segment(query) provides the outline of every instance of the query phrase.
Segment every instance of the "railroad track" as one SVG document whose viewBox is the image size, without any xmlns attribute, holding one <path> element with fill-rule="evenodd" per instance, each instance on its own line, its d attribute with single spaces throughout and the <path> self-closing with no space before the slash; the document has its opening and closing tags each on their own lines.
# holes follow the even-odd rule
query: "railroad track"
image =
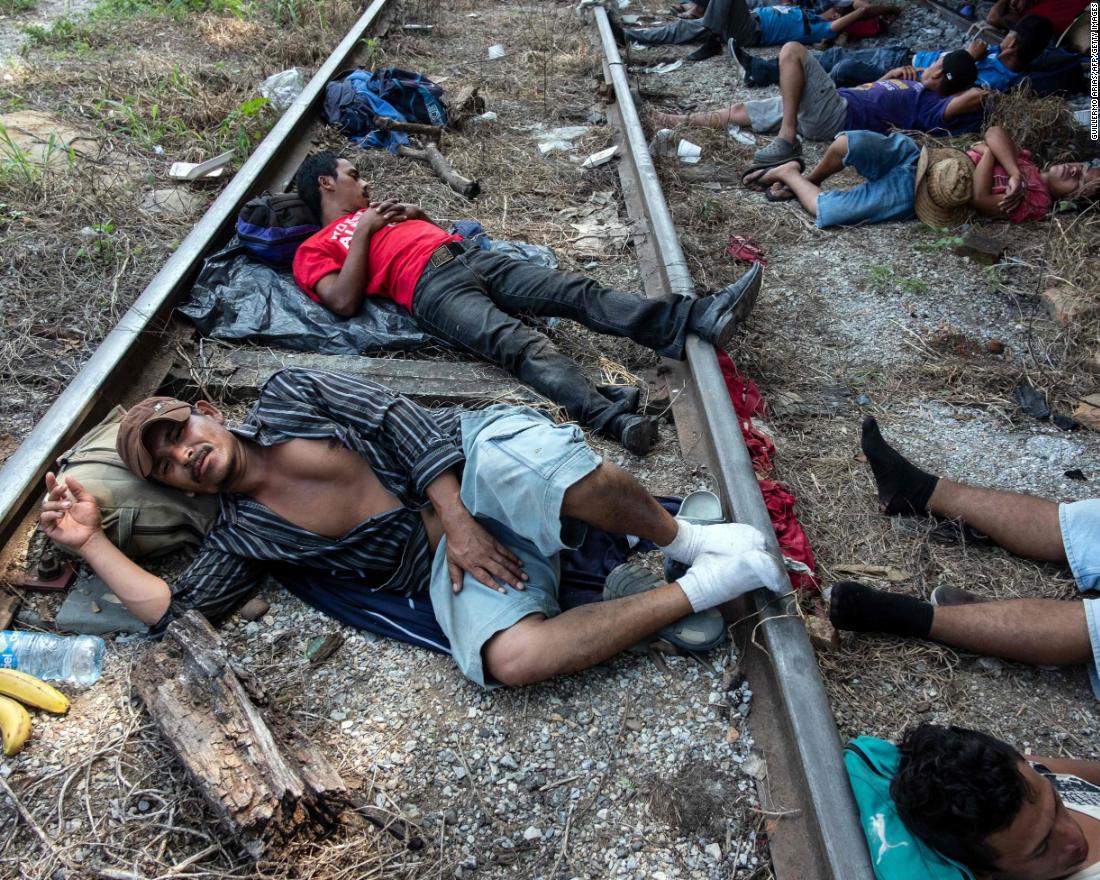
<svg viewBox="0 0 1100 880">
<path fill-rule="evenodd" d="M 204 259 L 226 241 L 241 205 L 259 190 L 282 187 L 309 145 L 304 135 L 322 104 L 325 84 L 337 71 L 353 65 L 362 38 L 376 27 L 388 0 L 374 0 L 307 86 L 71 383 L 0 471 L 0 543 L 11 545 L 24 536 L 34 518 L 43 478 L 53 461 L 117 402 L 131 402 L 160 386 L 170 373 L 172 356 L 163 349 L 172 309 L 182 300 Z M 773 864 L 780 880 L 870 880 L 873 875 L 841 759 L 840 743 L 811 647 L 791 598 L 776 599 L 760 590 L 751 596 L 746 609 L 755 637 L 744 663 L 758 701 L 752 722 L 757 740 L 768 742 L 770 804 L 781 806 L 785 817 L 770 834 Z M 644 137 L 624 63 L 618 53 L 603 8 L 593 10 L 604 55 L 604 74 L 617 99 L 609 111 L 623 148 L 620 170 L 629 210 L 638 227 L 648 293 L 696 294 Z M 732 519 L 761 528 L 774 551 L 779 549 L 712 347 L 691 337 L 685 364 L 671 364 L 674 375 L 687 391 L 673 409 L 682 430 L 694 430 L 703 441 L 704 455 Z"/>
</svg>

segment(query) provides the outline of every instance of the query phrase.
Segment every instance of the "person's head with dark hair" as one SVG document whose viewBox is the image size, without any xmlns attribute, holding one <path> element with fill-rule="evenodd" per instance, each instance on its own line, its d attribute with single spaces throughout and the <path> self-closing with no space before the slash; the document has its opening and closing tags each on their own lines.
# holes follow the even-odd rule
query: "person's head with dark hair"
<svg viewBox="0 0 1100 880">
<path fill-rule="evenodd" d="M 1005 67 L 1017 72 L 1026 71 L 1048 46 L 1054 34 L 1050 20 L 1043 16 L 1035 15 L 1026 15 L 1015 24 L 1000 44 L 998 59 Z"/>
<path fill-rule="evenodd" d="M 974 58 L 965 50 L 956 50 L 943 55 L 922 72 L 921 81 L 924 86 L 944 96 L 955 95 L 973 86 L 977 79 L 977 67 Z"/>
<path fill-rule="evenodd" d="M 300 197 L 321 221 L 324 226 L 340 217 L 368 207 L 370 193 L 367 184 L 361 180 L 357 169 L 347 160 L 329 150 L 311 154 L 301 163 L 295 175 L 295 187 Z"/>
<path fill-rule="evenodd" d="M 925 723 L 907 730 L 899 746 L 901 763 L 889 789 L 899 815 L 911 832 L 931 847 L 977 872 L 992 874 L 1000 880 L 1055 880 L 1080 868 L 1088 855 L 1089 845 L 1079 825 L 1061 801 L 1051 781 L 1035 771 L 1015 748 L 987 734 L 954 726 L 946 727 Z"/>
</svg>

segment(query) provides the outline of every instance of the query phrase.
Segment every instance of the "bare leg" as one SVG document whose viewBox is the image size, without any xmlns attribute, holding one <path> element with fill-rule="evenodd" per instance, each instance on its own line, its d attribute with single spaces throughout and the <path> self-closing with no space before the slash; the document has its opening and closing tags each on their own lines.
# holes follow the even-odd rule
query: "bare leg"
<svg viewBox="0 0 1100 880">
<path fill-rule="evenodd" d="M 998 545 L 1016 555 L 1040 561 L 1067 562 L 1062 536 L 1057 503 L 1033 496 L 971 486 L 940 478 L 928 502 L 928 511 L 941 516 L 959 518 L 979 531 L 987 535 Z"/>
<path fill-rule="evenodd" d="M 655 126 L 671 128 L 687 126 L 717 128 L 724 128 L 731 124 L 736 124 L 743 127 L 750 126 L 749 117 L 743 103 L 735 103 L 724 109 L 713 111 L 704 111 L 688 114 L 668 114 L 655 111 L 650 114 L 650 119 Z"/>
<path fill-rule="evenodd" d="M 782 47 L 779 57 L 779 89 L 783 104 L 782 122 L 778 131 L 778 137 L 793 145 L 797 140 L 797 122 L 805 81 L 804 64 L 807 52 L 806 47 L 799 43 L 789 42 Z"/>
<path fill-rule="evenodd" d="M 516 686 L 535 683 L 559 675 L 591 667 L 625 650 L 647 636 L 691 613 L 691 605 L 678 585 L 672 582 L 638 595 L 572 608 L 550 619 L 538 614 L 530 615 L 508 629 L 497 634 L 483 647 L 483 660 L 488 673 L 503 684 Z"/>
<path fill-rule="evenodd" d="M 580 520 L 598 528 L 619 534 L 633 534 L 661 546 L 669 544 L 675 536 L 678 528 L 675 520 L 634 477 L 620 467 L 605 461 L 598 468 L 570 487 L 563 497 L 561 514 Z"/>
<path fill-rule="evenodd" d="M 817 199 L 821 192 L 821 188 L 804 177 L 797 162 L 790 162 L 770 170 L 760 178 L 760 182 L 766 184 L 771 183 L 784 185 L 792 191 L 805 210 L 812 216 L 816 217 L 817 209 Z"/>
<path fill-rule="evenodd" d="M 933 640 L 971 652 L 1037 665 L 1075 665 L 1091 662 L 1092 653 L 1083 602 L 1042 599 L 1020 599 L 935 608 L 930 636 Z"/>
<path fill-rule="evenodd" d="M 847 134 L 840 134 L 832 141 L 820 160 L 805 177 L 808 182 L 819 185 L 832 175 L 840 172 L 844 167 L 844 159 L 848 151 L 848 139 Z"/>
</svg>

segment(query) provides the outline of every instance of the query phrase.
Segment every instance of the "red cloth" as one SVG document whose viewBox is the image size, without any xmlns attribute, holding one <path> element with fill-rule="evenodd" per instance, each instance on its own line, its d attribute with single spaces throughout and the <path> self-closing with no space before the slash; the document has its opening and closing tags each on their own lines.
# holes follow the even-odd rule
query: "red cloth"
<svg viewBox="0 0 1100 880">
<path fill-rule="evenodd" d="M 460 236 L 449 234 L 433 224 L 418 220 L 408 220 L 381 228 L 372 235 L 369 246 L 366 294 L 390 298 L 410 311 L 415 286 L 432 252 L 445 243 L 462 240 Z M 363 210 L 340 218 L 313 235 L 300 245 L 294 257 L 293 270 L 295 281 L 304 292 L 317 302 L 322 302 L 315 289 L 317 282 L 327 275 L 341 270 L 347 258 L 351 241 Z"/>
<path fill-rule="evenodd" d="M 1084 11 L 1088 4 L 1088 0 L 1040 0 L 1025 10 L 1025 15 L 1033 14 L 1043 16 L 1050 20 L 1054 27 L 1055 38 L 1061 35 L 1077 17 Z"/>
<path fill-rule="evenodd" d="M 848 27 L 844 33 L 851 39 L 860 39 L 872 37 L 878 35 L 882 30 L 882 25 L 881 20 L 877 17 L 869 17 L 856 22 Z"/>
<path fill-rule="evenodd" d="M 729 355 L 721 349 L 716 349 L 719 363 L 745 442 L 750 454 L 765 503 L 782 552 L 788 558 L 804 564 L 812 573 L 815 568 L 815 558 L 811 545 L 794 512 L 796 499 L 784 486 L 770 478 L 774 445 L 770 439 L 753 425 L 752 416 L 766 416 L 766 404 L 762 394 L 754 382 L 740 374 Z M 794 589 L 818 590 L 821 584 L 815 575 L 796 571 L 789 571 L 790 579 Z"/>
<path fill-rule="evenodd" d="M 759 243 L 754 239 L 734 234 L 730 234 L 726 251 L 736 262 L 758 263 L 766 268 L 768 262 Z"/>
</svg>

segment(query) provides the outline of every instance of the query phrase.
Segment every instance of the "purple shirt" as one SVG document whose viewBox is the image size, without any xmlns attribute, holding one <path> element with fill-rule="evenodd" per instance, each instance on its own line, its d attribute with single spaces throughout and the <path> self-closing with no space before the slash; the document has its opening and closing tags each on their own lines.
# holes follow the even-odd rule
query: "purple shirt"
<svg viewBox="0 0 1100 880">
<path fill-rule="evenodd" d="M 958 116 L 949 121 L 945 120 L 944 113 L 953 96 L 945 97 L 924 87 L 920 82 L 889 80 L 875 82 L 852 88 L 839 88 L 838 92 L 848 105 L 845 130 L 866 130 L 887 133 L 891 128 L 931 132 L 939 131 L 954 134 L 978 129 L 982 114 L 978 112 Z"/>
</svg>

